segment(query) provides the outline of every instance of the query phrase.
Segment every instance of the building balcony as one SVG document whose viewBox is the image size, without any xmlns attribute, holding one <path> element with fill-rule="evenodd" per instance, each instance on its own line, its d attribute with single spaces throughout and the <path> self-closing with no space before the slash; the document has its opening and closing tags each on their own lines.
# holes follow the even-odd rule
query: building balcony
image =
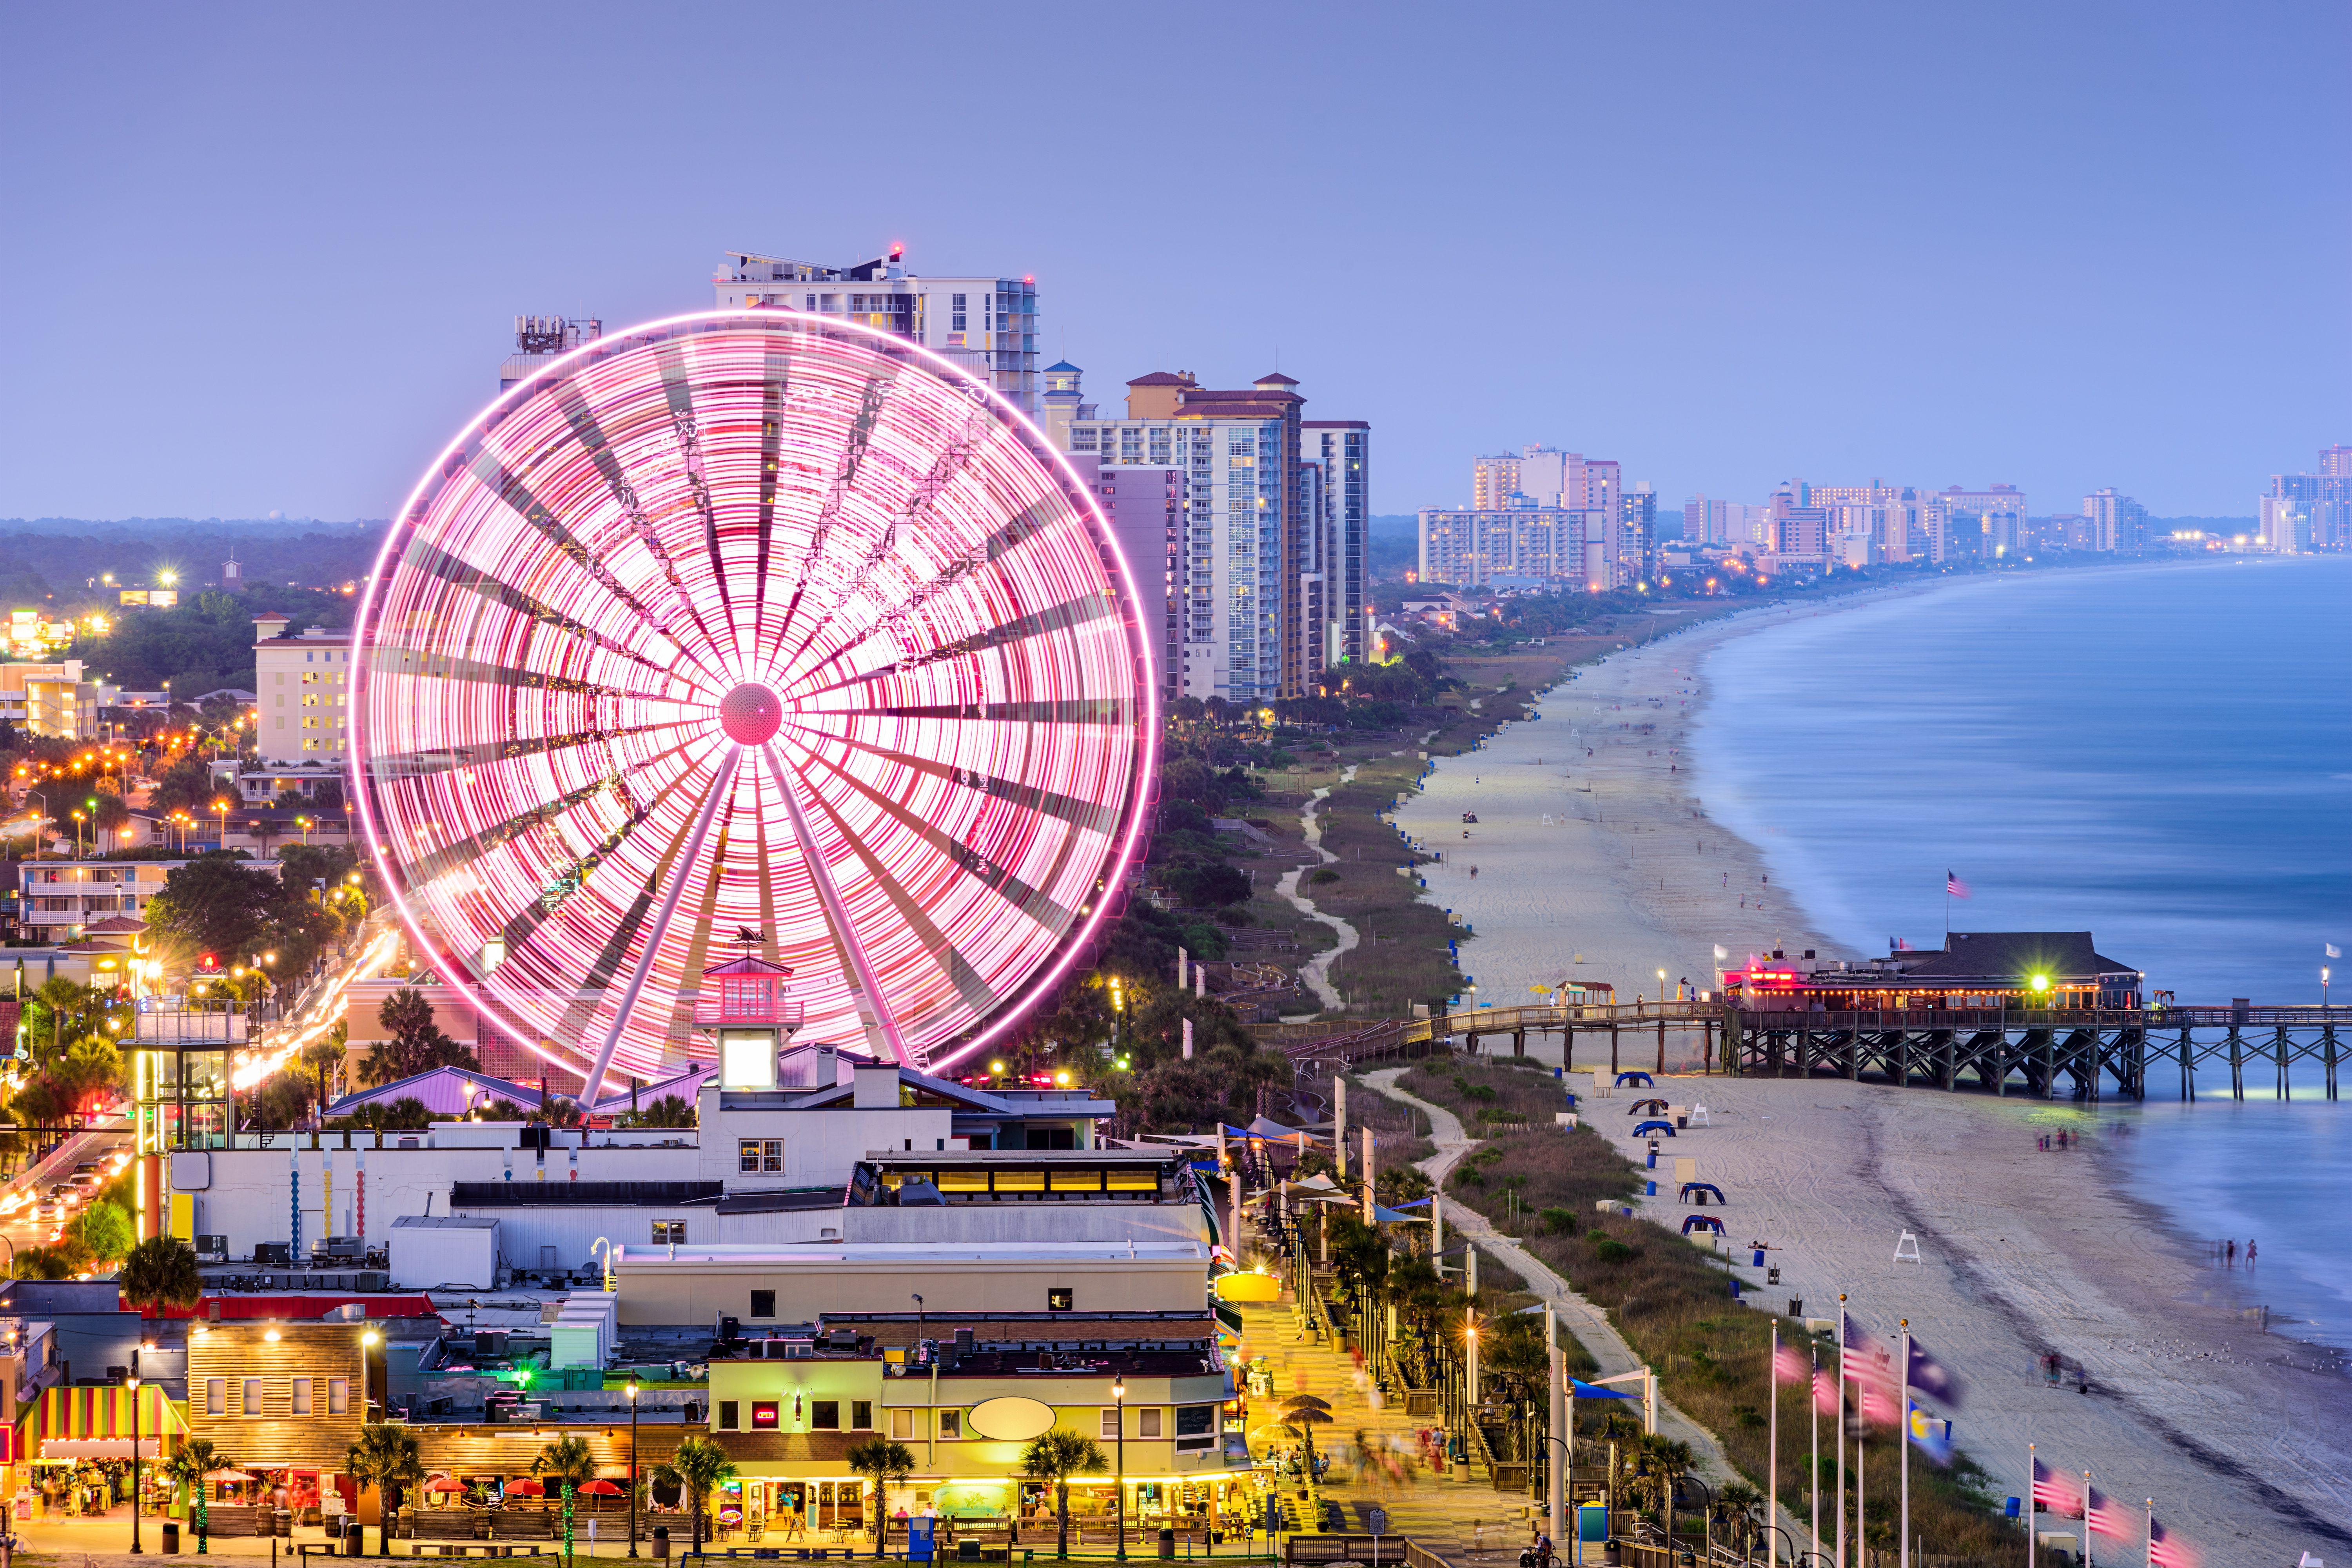
<svg viewBox="0 0 2352 1568">
<path fill-rule="evenodd" d="M 788 1032 L 799 1030 L 804 1022 L 804 1004 L 793 998 L 768 1000 L 730 998 L 698 1000 L 694 1004 L 693 1022 L 699 1027 L 773 1027 Z"/>
</svg>

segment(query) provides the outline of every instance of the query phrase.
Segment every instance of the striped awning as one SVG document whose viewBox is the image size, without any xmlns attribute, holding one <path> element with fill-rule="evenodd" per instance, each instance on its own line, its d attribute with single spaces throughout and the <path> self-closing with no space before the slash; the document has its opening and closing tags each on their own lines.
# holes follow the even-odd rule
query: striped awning
<svg viewBox="0 0 2352 1568">
<path fill-rule="evenodd" d="M 23 1409 L 21 1451 L 47 1458 L 114 1457 L 127 1458 L 132 1426 L 132 1396 L 138 1397 L 138 1430 L 143 1444 L 151 1436 L 172 1445 L 186 1436 L 183 1408 L 165 1397 L 161 1385 L 150 1382 L 134 1390 L 117 1386 L 54 1387 L 43 1392 L 38 1401 Z M 119 1439 L 124 1447 L 119 1456 L 67 1454 L 55 1448 L 59 1442 Z"/>
<path fill-rule="evenodd" d="M 126 1461 L 131 1458 L 132 1439 L 127 1436 L 111 1438 L 47 1438 L 41 1442 L 39 1458 L 51 1460 L 105 1460 Z M 139 1457 L 150 1459 L 160 1457 L 161 1441 L 143 1433 L 137 1441 Z"/>
</svg>

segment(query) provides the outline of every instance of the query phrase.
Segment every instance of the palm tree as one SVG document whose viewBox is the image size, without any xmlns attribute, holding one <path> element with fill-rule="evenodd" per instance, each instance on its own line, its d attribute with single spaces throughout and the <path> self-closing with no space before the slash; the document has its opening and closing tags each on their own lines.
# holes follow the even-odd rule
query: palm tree
<svg viewBox="0 0 2352 1568">
<path fill-rule="evenodd" d="M 915 1467 L 914 1458 L 907 1446 L 878 1435 L 851 1447 L 845 1458 L 852 1471 L 873 1479 L 875 1498 L 875 1530 L 877 1559 L 883 1555 L 887 1539 L 887 1489 L 890 1483 L 906 1479 Z"/>
<path fill-rule="evenodd" d="M 1734 1481 L 1726 1485 L 1716 1500 L 1717 1518 L 1728 1527 L 1736 1529 L 1740 1550 L 1744 1555 L 1752 1548 L 1759 1521 L 1766 1501 L 1764 1495 L 1744 1481 Z"/>
<path fill-rule="evenodd" d="M 545 1474 L 561 1484 L 564 1523 L 564 1555 L 569 1561 L 573 1555 L 574 1490 L 596 1479 L 596 1466 L 593 1452 L 584 1438 L 577 1435 L 567 1435 L 544 1446 L 532 1461 L 531 1473 L 535 1476 Z"/>
<path fill-rule="evenodd" d="M 686 1493 L 689 1505 L 694 1552 L 701 1552 L 703 1506 L 709 1492 L 737 1471 L 722 1447 L 711 1439 L 691 1435 L 681 1441 L 668 1464 L 656 1467 L 653 1475 L 662 1485 L 677 1485 Z"/>
<path fill-rule="evenodd" d="M 164 1475 L 172 1481 L 190 1488 L 193 1526 L 198 1540 L 198 1553 L 205 1554 L 208 1531 L 208 1510 L 205 1477 L 223 1463 L 210 1439 L 194 1438 L 184 1441 L 163 1467 Z"/>
<path fill-rule="evenodd" d="M 136 1244 L 124 1258 L 118 1280 L 120 1294 L 125 1303 L 142 1311 L 166 1307 L 193 1308 L 202 1296 L 203 1280 L 193 1247 L 175 1237 L 157 1237 Z"/>
<path fill-rule="evenodd" d="M 346 1058 L 348 1036 L 348 1022 L 338 1021 L 324 1036 L 301 1050 L 299 1059 L 315 1069 L 318 1078 L 320 1115 L 323 1119 L 330 1098 L 330 1074 L 341 1067 Z"/>
<path fill-rule="evenodd" d="M 1108 1461 L 1097 1441 L 1079 1433 L 1055 1427 L 1029 1441 L 1021 1457 L 1022 1473 L 1054 1485 L 1058 1528 L 1057 1556 L 1067 1558 L 1069 1535 L 1068 1479 L 1074 1475 L 1100 1473 L 1108 1468 Z"/>
<path fill-rule="evenodd" d="M 373 1483 L 378 1489 L 380 1499 L 380 1555 L 390 1557 L 389 1543 L 393 1533 L 400 1488 L 422 1480 L 425 1475 L 416 1437 L 404 1426 L 383 1423 L 364 1425 L 359 1437 L 347 1447 L 346 1470 L 362 1484 Z"/>
</svg>

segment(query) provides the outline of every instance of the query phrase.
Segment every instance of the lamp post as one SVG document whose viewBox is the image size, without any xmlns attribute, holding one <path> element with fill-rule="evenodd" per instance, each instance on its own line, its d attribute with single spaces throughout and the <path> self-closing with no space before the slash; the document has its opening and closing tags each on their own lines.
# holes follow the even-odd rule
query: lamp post
<svg viewBox="0 0 2352 1568">
<path fill-rule="evenodd" d="M 382 1334 L 372 1326 L 363 1331 L 360 1340 L 362 1350 L 362 1421 L 374 1419 L 371 1413 L 374 1403 L 369 1355 L 370 1350 L 381 1342 Z"/>
<path fill-rule="evenodd" d="M 225 795 L 218 798 L 212 804 L 220 822 L 219 832 L 220 836 L 218 847 L 223 851 L 226 849 L 226 816 L 232 804 Z"/>
<path fill-rule="evenodd" d="M 139 1354 L 144 1344 L 134 1344 L 131 1352 L 131 1368 L 127 1382 L 131 1396 L 131 1539 L 129 1550 L 131 1554 L 142 1554 L 140 1519 L 140 1472 L 139 1391 L 141 1381 L 139 1373 Z"/>
<path fill-rule="evenodd" d="M 637 1447 L 639 1384 L 633 1378 L 625 1387 L 629 1403 L 631 1431 L 630 1456 L 630 1537 L 627 1555 L 632 1558 L 638 1557 L 638 1472 Z"/>
<path fill-rule="evenodd" d="M 1125 1390 L 1123 1379 L 1115 1377 L 1112 1390 L 1115 1405 L 1116 1438 L 1115 1487 L 1117 1508 L 1117 1559 L 1122 1561 L 1126 1559 L 1126 1513 L 1127 1502 L 1124 1483 L 1124 1424 L 1123 1405 Z"/>
</svg>

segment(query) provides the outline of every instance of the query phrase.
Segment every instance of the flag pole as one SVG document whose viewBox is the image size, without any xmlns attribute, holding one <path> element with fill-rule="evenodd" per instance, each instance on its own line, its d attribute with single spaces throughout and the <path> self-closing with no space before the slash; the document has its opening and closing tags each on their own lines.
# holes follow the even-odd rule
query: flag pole
<svg viewBox="0 0 2352 1568">
<path fill-rule="evenodd" d="M 1811 1463 L 1808 1478 L 1808 1488 L 1811 1503 L 1811 1529 L 1813 1555 L 1818 1559 L 1822 1543 L 1819 1513 L 1819 1386 L 1818 1343 L 1815 1340 L 1811 1345 L 1812 1378 L 1808 1387 L 1808 1403 L 1811 1415 Z"/>
<path fill-rule="evenodd" d="M 2028 1551 L 2027 1568 L 2033 1568 L 2036 1561 L 2037 1484 L 2038 1462 L 2035 1444 L 2029 1442 L 2028 1486 L 2025 1489 L 2025 1511 Z"/>
<path fill-rule="evenodd" d="M 2084 1568 L 2094 1568 L 2094 1545 L 2093 1512 L 2091 1494 L 2093 1489 L 2091 1471 L 2084 1471 L 2084 1509 L 2083 1555 Z"/>
<path fill-rule="evenodd" d="M 2147 1516 L 2147 1543 L 2146 1563 L 2147 1568 L 2156 1568 L 2154 1534 L 2155 1523 L 2153 1512 L 2153 1500 L 2151 1497 L 2146 1502 Z"/>
<path fill-rule="evenodd" d="M 1908 1472 L 1908 1449 L 1911 1439 L 1912 1410 L 1909 1376 L 1911 1353 L 1907 1318 L 1901 1321 L 1901 1395 L 1900 1404 L 1902 1428 L 1898 1435 L 1900 1482 L 1898 1568 L 1910 1568 L 1910 1549 Z"/>
<path fill-rule="evenodd" d="M 1768 1524 L 1778 1525 L 1778 1477 L 1777 1467 L 1779 1353 L 1778 1321 L 1776 1317 L 1771 1327 L 1771 1353 L 1768 1381 L 1769 1425 L 1768 1478 Z M 1777 1547 L 1772 1549 L 1773 1559 L 1777 1562 Z M 1768 1532 L 1768 1544 L 1771 1538 Z"/>
<path fill-rule="evenodd" d="M 1838 1363 L 1837 1460 L 1836 1466 L 1837 1509 L 1834 1568 L 1846 1568 L 1846 1490 L 1845 1479 L 1846 1367 L 1847 1323 L 1846 1294 L 1839 1294 Z"/>
</svg>

